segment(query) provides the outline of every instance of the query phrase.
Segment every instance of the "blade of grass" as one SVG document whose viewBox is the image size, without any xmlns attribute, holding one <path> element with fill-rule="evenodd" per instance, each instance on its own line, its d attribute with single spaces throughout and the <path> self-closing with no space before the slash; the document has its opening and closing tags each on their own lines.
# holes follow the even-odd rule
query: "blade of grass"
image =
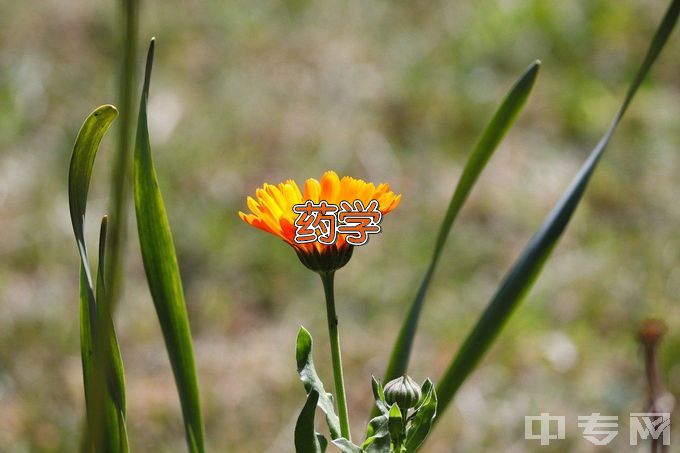
<svg viewBox="0 0 680 453">
<path fill-rule="evenodd" d="M 106 336 L 109 340 L 109 347 L 105 352 L 109 358 L 109 362 L 112 367 L 109 379 L 112 393 L 118 409 L 124 417 L 126 412 L 125 404 L 126 398 L 125 391 L 124 368 L 111 313 L 103 308 L 98 301 L 97 314 L 100 318 L 97 321 L 101 329 L 106 331 Z M 100 233 L 99 256 L 99 267 L 97 276 L 96 301 L 104 300 L 106 296 L 104 277 L 107 245 L 108 217 L 104 216 L 102 220 Z"/>
<path fill-rule="evenodd" d="M 86 211 L 88 193 L 94 161 L 102 139 L 104 135 L 118 114 L 117 109 L 111 105 L 103 105 L 94 110 L 84 122 L 78 134 L 70 162 L 68 182 L 70 216 L 81 260 L 83 264 L 91 299 L 94 300 L 94 283 L 90 269 L 84 235 L 84 222 Z"/>
<path fill-rule="evenodd" d="M 86 276 L 85 267 L 81 265 L 80 270 L 80 295 L 79 299 L 80 319 L 80 338 L 81 358 L 86 411 L 86 420 L 83 426 L 83 439 L 81 443 L 81 453 L 90 453 L 93 449 L 94 441 L 91 427 L 96 425 L 93 420 L 89 420 L 95 412 L 94 407 L 94 371 L 95 367 L 94 358 L 94 342 L 93 333 L 91 327 L 94 323 L 94 315 L 95 311 L 94 300 L 89 297 L 89 289 Z"/>
<path fill-rule="evenodd" d="M 407 370 L 414 339 L 426 294 L 452 226 L 460 210 L 468 197 L 478 178 L 527 99 L 536 79 L 540 65 L 540 61 L 534 61 L 525 71 L 515 83 L 504 99 L 479 138 L 466 163 L 453 195 L 438 233 L 431 261 L 393 347 L 388 366 L 384 376 L 384 382 L 388 382 L 393 379 L 404 374 Z"/>
<path fill-rule="evenodd" d="M 84 225 L 89 187 L 95 158 L 102 138 L 117 115 L 117 111 L 114 106 L 106 105 L 98 108 L 88 116 L 78 135 L 70 163 L 68 187 L 70 212 L 74 234 L 80 256 L 80 320 L 81 354 L 87 417 L 86 430 L 82 447 L 86 451 L 127 452 L 127 436 L 125 426 L 125 397 L 122 362 L 109 313 L 97 304 L 97 298 L 103 298 L 104 288 L 102 273 L 98 275 L 95 292 L 84 235 Z M 101 271 L 103 266 L 106 234 L 106 218 L 103 219 L 100 233 L 99 262 Z"/>
<path fill-rule="evenodd" d="M 112 105 L 104 105 L 94 110 L 85 121 L 80 130 L 75 144 L 70 164 L 68 182 L 69 202 L 71 221 L 81 261 L 81 282 L 80 286 L 81 312 L 81 348 L 85 378 L 86 400 L 88 392 L 88 374 L 91 369 L 89 361 L 84 360 L 94 356 L 91 327 L 94 323 L 95 303 L 95 297 L 88 255 L 84 235 L 84 223 L 87 205 L 87 198 L 94 161 L 102 139 L 104 135 L 117 115 L 117 110 Z"/>
<path fill-rule="evenodd" d="M 112 171 L 111 188 L 110 220 L 109 224 L 107 261 L 105 279 L 107 290 L 105 304 L 111 306 L 110 312 L 115 314 L 115 307 L 118 300 L 122 282 L 123 264 L 121 258 L 124 254 L 127 235 L 128 217 L 128 209 L 130 198 L 130 183 L 134 111 L 136 75 L 136 67 L 138 32 L 138 22 L 139 4 L 138 0 L 123 0 L 121 12 L 124 33 L 121 40 L 122 60 L 120 71 L 118 103 L 120 110 L 117 150 Z"/>
<path fill-rule="evenodd" d="M 680 10 L 680 0 L 674 0 L 670 5 L 653 39 L 643 62 L 629 88 L 622 104 L 605 133 L 594 148 L 569 186 L 527 245 L 508 273 L 488 306 L 475 326 L 466 339 L 449 367 L 440 380 L 437 389 L 441 414 L 446 409 L 456 392 L 478 363 L 486 351 L 497 337 L 504 324 L 531 287 L 572 216 L 598 163 L 624 114 L 642 82 L 664 46 L 677 21 Z"/>
<path fill-rule="evenodd" d="M 126 414 L 126 401 L 124 371 L 123 363 L 111 312 L 99 302 L 105 300 L 106 294 L 105 278 L 108 222 L 108 216 L 103 216 L 101 224 L 99 246 L 99 254 L 96 291 L 97 309 L 97 330 L 103 333 L 102 337 L 106 339 L 107 344 L 100 346 L 107 365 L 100 365 L 101 370 L 107 370 L 107 383 L 110 394 L 110 400 L 113 405 L 106 410 L 112 417 L 116 417 L 117 422 L 111 421 L 119 425 L 119 436 L 121 440 L 122 451 L 127 451 L 127 433 L 125 420 Z"/>
<path fill-rule="evenodd" d="M 134 197 L 139 239 L 146 276 L 159 320 L 175 378 L 182 408 L 188 446 L 191 452 L 204 452 L 203 425 L 200 407 L 199 394 L 189 322 L 173 239 L 152 159 L 148 131 L 146 109 L 155 43 L 152 38 L 148 51 L 143 89 L 141 98 L 133 166 Z"/>
<path fill-rule="evenodd" d="M 125 417 L 124 382 L 122 378 L 122 362 L 115 337 L 108 342 L 115 344 L 115 348 L 104 349 L 104 335 L 98 333 L 104 331 L 97 318 L 99 311 L 97 305 L 90 305 L 89 292 L 84 269 L 81 265 L 80 290 L 80 324 L 81 354 L 87 419 L 80 451 L 89 453 L 96 452 L 120 453 L 128 451 L 128 444 Z M 115 356 L 107 351 L 115 351 Z M 105 335 L 111 335 L 110 331 Z"/>
</svg>

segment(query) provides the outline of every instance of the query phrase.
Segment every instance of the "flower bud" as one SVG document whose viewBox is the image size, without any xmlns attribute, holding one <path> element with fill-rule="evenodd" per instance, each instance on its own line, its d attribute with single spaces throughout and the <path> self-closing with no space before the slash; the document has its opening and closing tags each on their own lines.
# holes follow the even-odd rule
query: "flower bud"
<svg viewBox="0 0 680 453">
<path fill-rule="evenodd" d="M 396 403 L 404 413 L 410 408 L 415 407 L 421 398 L 422 394 L 421 387 L 410 377 L 405 375 L 387 383 L 384 388 L 385 401 L 390 405 Z"/>
</svg>

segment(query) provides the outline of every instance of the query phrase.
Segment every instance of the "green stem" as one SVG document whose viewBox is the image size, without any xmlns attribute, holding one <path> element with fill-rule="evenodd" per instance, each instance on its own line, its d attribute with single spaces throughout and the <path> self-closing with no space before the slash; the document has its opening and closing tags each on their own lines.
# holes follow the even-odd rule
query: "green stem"
<svg viewBox="0 0 680 453">
<path fill-rule="evenodd" d="M 339 414 L 341 434 L 346 439 L 351 441 L 350 427 L 349 422 L 341 357 L 338 324 L 338 319 L 336 313 L 334 295 L 334 272 L 320 273 L 324 288 L 326 302 L 328 326 L 331 350 L 333 371 L 335 388 Z"/>
<path fill-rule="evenodd" d="M 135 96 L 139 8 L 139 0 L 122 0 L 120 3 L 123 34 L 121 38 L 121 60 L 118 101 L 119 115 L 118 147 L 113 166 L 111 184 L 111 198 L 109 228 L 107 251 L 107 272 L 105 278 L 107 291 L 105 303 L 113 315 L 121 289 L 123 269 L 123 259 L 127 233 L 128 216 L 131 182 L 130 178 L 132 149 L 131 148 L 135 109 Z"/>
</svg>

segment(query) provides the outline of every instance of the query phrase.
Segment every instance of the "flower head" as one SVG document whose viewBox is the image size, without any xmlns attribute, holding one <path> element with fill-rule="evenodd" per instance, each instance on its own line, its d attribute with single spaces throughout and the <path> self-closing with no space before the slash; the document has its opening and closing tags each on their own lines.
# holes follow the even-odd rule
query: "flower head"
<svg viewBox="0 0 680 453">
<path fill-rule="evenodd" d="M 383 216 L 398 206 L 401 197 L 390 190 L 390 186 L 384 183 L 377 185 L 347 176 L 340 178 L 334 171 L 326 171 L 320 181 L 311 178 L 306 181 L 301 192 L 295 181 L 291 180 L 275 185 L 265 184 L 256 191 L 256 198 L 248 197 L 247 204 L 251 213 L 238 212 L 241 219 L 253 226 L 279 237 L 294 248 L 302 262 L 309 268 L 318 272 L 331 272 L 345 265 L 350 259 L 353 247 L 347 238 L 349 234 L 337 233 L 334 242 L 330 244 L 322 239 L 301 243 L 295 239 L 298 229 L 296 220 L 300 214 L 294 211 L 294 207 L 310 201 L 315 204 L 323 203 L 330 206 L 352 205 L 358 200 L 364 206 L 368 206 L 372 200 L 376 200 L 379 213 Z"/>
</svg>

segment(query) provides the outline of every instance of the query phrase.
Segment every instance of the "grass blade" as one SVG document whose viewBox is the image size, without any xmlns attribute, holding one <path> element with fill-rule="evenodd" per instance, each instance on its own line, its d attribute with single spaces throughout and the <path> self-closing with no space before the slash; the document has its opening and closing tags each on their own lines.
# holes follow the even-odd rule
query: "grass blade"
<svg viewBox="0 0 680 453">
<path fill-rule="evenodd" d="M 92 277 L 84 235 L 84 225 L 89 187 L 95 158 L 102 138 L 117 115 L 117 111 L 114 106 L 106 105 L 98 108 L 88 116 L 78 135 L 70 163 L 68 187 L 70 212 L 74 234 L 80 256 L 80 324 L 81 354 L 87 417 L 86 430 L 82 447 L 84 451 L 126 452 L 128 447 L 125 423 L 125 394 L 122 362 L 110 314 L 99 302 L 104 298 L 103 269 L 107 221 L 104 217 L 100 233 L 99 260 L 100 270 L 95 287 Z"/>
<path fill-rule="evenodd" d="M 107 415 L 115 419 L 110 422 L 113 426 L 118 425 L 121 448 L 121 451 L 127 451 L 127 433 L 125 420 L 126 414 L 126 402 L 124 371 L 123 363 L 110 309 L 110 306 L 102 302 L 107 298 L 105 280 L 108 222 L 108 216 L 103 216 L 101 224 L 99 242 L 99 266 L 97 274 L 96 297 L 97 305 L 96 313 L 97 331 L 101 333 L 107 344 L 101 345 L 101 353 L 107 365 L 100 365 L 100 369 L 106 371 L 107 375 L 106 381 L 109 393 L 109 400 L 106 404 L 110 406 L 106 408 Z"/>
<path fill-rule="evenodd" d="M 204 452 L 203 427 L 199 394 L 189 322 L 174 244 L 167 216 L 152 160 L 148 131 L 146 110 L 155 43 L 152 39 L 148 52 L 143 90 L 141 98 L 133 166 L 134 197 L 139 239 L 145 271 L 173 371 L 182 408 L 188 446 L 191 452 Z"/>
<path fill-rule="evenodd" d="M 421 311 L 424 303 L 425 297 L 453 223 L 469 195 L 479 176 L 524 104 L 535 82 L 541 62 L 535 61 L 525 71 L 515 83 L 502 102 L 482 133 L 467 161 L 452 197 L 443 221 L 440 227 L 431 261 L 422 281 L 406 318 L 403 323 L 391 354 L 390 359 L 384 378 L 385 383 L 406 373 Z"/>
<path fill-rule="evenodd" d="M 104 216 L 101 223 L 99 249 L 99 268 L 97 274 L 96 299 L 97 301 L 97 315 L 101 317 L 97 321 L 100 330 L 106 332 L 106 336 L 109 340 L 108 348 L 104 350 L 111 366 L 111 373 L 109 377 L 112 395 L 118 409 L 124 418 L 126 412 L 125 405 L 126 396 L 125 392 L 124 369 L 111 312 L 105 309 L 99 301 L 104 301 L 106 296 L 105 273 L 105 267 L 107 251 L 108 225 L 108 217 Z"/>
<path fill-rule="evenodd" d="M 85 269 L 81 264 L 80 279 L 79 305 L 80 313 L 80 338 L 81 358 L 86 411 L 86 422 L 84 423 L 83 440 L 80 450 L 84 453 L 92 451 L 94 442 L 91 427 L 96 425 L 93 420 L 90 420 L 95 413 L 94 406 L 94 371 L 96 367 L 94 360 L 94 341 L 93 332 L 91 326 L 95 325 L 95 311 L 94 300 L 89 297 L 89 288 Z"/>
<path fill-rule="evenodd" d="M 680 0 L 674 0 L 669 7 L 652 41 L 645 58 L 628 90 L 623 102 L 607 130 L 590 154 L 569 186 L 527 245 L 506 276 L 490 303 L 473 329 L 466 339 L 450 366 L 440 380 L 437 389 L 440 405 L 440 412 L 444 411 L 461 385 L 473 370 L 486 351 L 493 342 L 509 317 L 532 285 L 572 216 L 602 155 L 641 83 L 661 51 L 674 27 L 680 11 Z"/>
<path fill-rule="evenodd" d="M 116 117 L 118 113 L 115 107 L 111 105 L 103 105 L 94 110 L 85 121 L 80 130 L 75 144 L 70 163 L 68 182 L 69 203 L 71 220 L 81 260 L 83 264 L 90 295 L 94 301 L 94 286 L 87 253 L 84 236 L 84 224 L 90 181 L 95 158 L 103 137 Z"/>
</svg>

